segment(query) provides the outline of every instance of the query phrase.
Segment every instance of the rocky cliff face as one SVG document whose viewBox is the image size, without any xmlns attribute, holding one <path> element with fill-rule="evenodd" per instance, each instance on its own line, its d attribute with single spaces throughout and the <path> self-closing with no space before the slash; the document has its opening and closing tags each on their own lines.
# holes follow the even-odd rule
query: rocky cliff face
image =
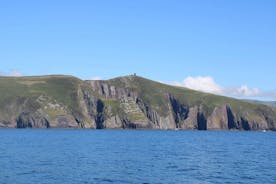
<svg viewBox="0 0 276 184">
<path fill-rule="evenodd" d="M 276 109 L 268 106 L 197 92 L 191 90 L 169 86 L 135 76 L 128 76 L 107 81 L 81 81 L 75 78 L 65 77 L 44 78 L 26 79 L 18 81 L 12 80 L 16 89 L 21 88 L 28 91 L 19 94 L 7 95 L 5 89 L 0 89 L 4 97 L 0 98 L 1 105 L 0 110 L 0 127 L 35 128 L 93 128 L 102 129 L 106 128 L 153 129 L 180 129 L 213 130 L 275 130 L 276 126 Z M 47 89 L 55 84 L 56 89 Z M 66 90 L 68 85 L 72 86 Z"/>
<path fill-rule="evenodd" d="M 273 129 L 275 122 L 275 117 L 268 118 L 264 113 L 259 116 L 253 115 L 253 117 L 246 115 L 239 115 L 241 114 L 232 111 L 230 104 L 224 103 L 223 105 L 214 107 L 210 113 L 207 113 L 204 109 L 204 105 L 199 103 L 198 105 L 190 106 L 184 103 L 183 103 L 172 94 L 168 93 L 164 94 L 164 98 L 167 103 L 168 111 L 166 115 L 159 114 L 154 107 L 144 101 L 139 92 L 134 89 L 130 91 L 131 87 L 125 84 L 126 88 L 122 88 L 111 85 L 104 81 L 89 81 L 90 84 L 93 90 L 102 96 L 106 100 L 117 100 L 120 104 L 120 110 L 119 114 L 111 115 L 108 113 L 104 114 L 109 118 L 106 119 L 107 123 L 103 120 L 104 128 L 140 128 L 163 129 L 182 129 L 213 130 L 225 130 L 229 129 L 236 130 L 250 130 Z"/>
</svg>

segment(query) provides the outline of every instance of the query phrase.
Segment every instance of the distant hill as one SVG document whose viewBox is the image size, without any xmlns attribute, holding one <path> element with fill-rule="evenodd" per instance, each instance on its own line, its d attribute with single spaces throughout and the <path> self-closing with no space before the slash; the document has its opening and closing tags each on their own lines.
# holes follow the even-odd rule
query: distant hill
<svg viewBox="0 0 276 184">
<path fill-rule="evenodd" d="M 267 102 L 267 105 L 272 105 L 270 106 L 276 107 L 276 101 L 271 101 L 273 102 Z M 265 104 L 265 103 L 264 102 L 264 104 Z"/>
<path fill-rule="evenodd" d="M 264 101 L 250 100 L 253 102 L 266 105 L 274 107 L 276 107 L 276 101 Z"/>
<path fill-rule="evenodd" d="M 88 80 L 84 81 L 72 76 L 56 75 L 50 76 L 16 77 L 0 77 L 0 127 L 29 128 L 96 128 L 100 129 L 104 128 L 153 129 L 186 129 L 209 130 L 276 130 L 276 108 L 255 102 L 239 100 L 232 98 L 210 94 L 179 87 L 171 86 L 133 75 L 115 78 L 110 80 Z"/>
</svg>

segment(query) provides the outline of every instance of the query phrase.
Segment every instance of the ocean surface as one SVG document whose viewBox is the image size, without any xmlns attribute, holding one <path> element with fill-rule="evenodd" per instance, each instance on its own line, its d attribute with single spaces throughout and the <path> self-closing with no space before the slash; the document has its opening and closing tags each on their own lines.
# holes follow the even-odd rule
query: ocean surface
<svg viewBox="0 0 276 184">
<path fill-rule="evenodd" d="M 202 131 L 162 131 L 140 130 L 78 130 L 0 129 L 0 183 L 115 183 L 237 183 L 276 183 L 276 132 Z"/>
</svg>

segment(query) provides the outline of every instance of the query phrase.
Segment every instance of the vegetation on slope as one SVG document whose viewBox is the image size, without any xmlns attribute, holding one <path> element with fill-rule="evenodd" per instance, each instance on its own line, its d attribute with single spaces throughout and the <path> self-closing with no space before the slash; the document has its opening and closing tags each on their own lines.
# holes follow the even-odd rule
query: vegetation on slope
<svg viewBox="0 0 276 184">
<path fill-rule="evenodd" d="M 149 105 L 153 108 L 160 114 L 164 116 L 168 115 L 169 111 L 169 107 L 168 102 L 166 95 L 170 94 L 174 96 L 180 103 L 189 107 L 198 106 L 202 106 L 204 112 L 206 116 L 210 115 L 216 107 L 226 105 L 232 109 L 236 113 L 237 117 L 243 117 L 251 121 L 261 121 L 261 117 L 264 115 L 269 115 L 271 119 L 276 119 L 276 109 L 260 104 L 253 102 L 245 101 L 232 98 L 201 92 L 181 87 L 173 86 L 157 82 L 137 76 L 131 75 L 124 77 L 120 77 L 109 80 L 108 83 L 111 85 L 128 88 L 132 91 L 137 91 L 140 97 Z M 275 121 L 273 125 L 270 126 L 275 127 Z"/>
<path fill-rule="evenodd" d="M 15 119 L 23 112 L 29 112 L 34 113 L 34 117 L 42 116 L 48 120 L 53 121 L 62 116 L 70 116 L 71 120 L 81 124 L 80 127 L 87 127 L 85 124 L 93 125 L 93 121 L 100 121 L 101 127 L 105 120 L 109 119 L 116 116 L 119 124 L 118 116 L 124 124 L 129 121 L 131 123 L 135 122 L 146 124 L 149 120 L 146 118 L 156 118 L 154 114 L 147 112 L 142 108 L 151 108 L 161 117 L 169 117 L 172 112 L 170 98 L 175 98 L 177 102 L 187 108 L 196 107 L 202 108 L 202 112 L 206 118 L 211 115 L 217 107 L 225 106 L 229 107 L 234 111 L 237 118 L 243 118 L 253 122 L 263 121 L 265 115 L 268 126 L 274 128 L 276 120 L 276 109 L 271 107 L 253 102 L 239 100 L 232 98 L 200 92 L 181 87 L 172 86 L 132 75 L 123 77 L 120 77 L 105 81 L 99 81 L 100 85 L 106 83 L 109 87 L 113 86 L 117 89 L 123 89 L 126 95 L 123 99 L 120 97 L 108 97 L 103 94 L 104 86 L 98 86 L 98 92 L 95 88 L 89 81 L 83 81 L 72 76 L 55 75 L 49 76 L 17 77 L 0 77 L 0 125 L 6 124 Z M 139 106 L 138 102 L 132 97 L 127 96 L 129 92 L 141 99 L 144 106 Z M 182 114 L 182 118 L 186 116 Z"/>
</svg>

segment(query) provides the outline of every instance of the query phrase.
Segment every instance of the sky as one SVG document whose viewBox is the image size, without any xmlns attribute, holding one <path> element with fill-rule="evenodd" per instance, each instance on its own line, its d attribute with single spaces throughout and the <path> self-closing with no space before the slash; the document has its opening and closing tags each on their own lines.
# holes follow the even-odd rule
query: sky
<svg viewBox="0 0 276 184">
<path fill-rule="evenodd" d="M 193 0 L 189 1 L 179 0 L 141 0 L 137 1 L 121 0 L 89 0 L 85 1 L 55 0 L 30 1 L 0 0 L 0 75 L 7 76 L 60 74 L 73 75 L 82 79 L 108 79 L 135 73 L 140 76 L 162 82 L 217 94 L 244 98 L 268 100 L 276 100 L 276 76 L 275 72 L 276 64 L 276 0 Z"/>
</svg>

